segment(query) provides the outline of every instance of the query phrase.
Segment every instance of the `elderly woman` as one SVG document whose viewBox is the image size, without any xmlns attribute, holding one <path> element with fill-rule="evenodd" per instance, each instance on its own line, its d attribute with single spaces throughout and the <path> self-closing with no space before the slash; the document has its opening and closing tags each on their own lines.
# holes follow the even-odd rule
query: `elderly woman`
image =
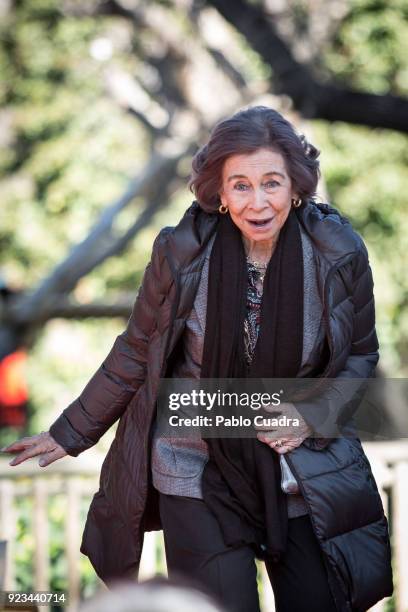
<svg viewBox="0 0 408 612">
<path fill-rule="evenodd" d="M 156 406 L 161 378 L 281 378 L 362 379 L 372 377 L 378 360 L 372 278 L 365 246 L 348 221 L 333 208 L 314 201 L 319 174 L 318 151 L 275 110 L 260 106 L 243 110 L 216 125 L 208 142 L 195 154 L 190 186 L 196 198 L 176 227 L 166 227 L 159 233 L 126 329 L 116 339 L 112 349 L 81 394 L 50 427 L 51 431 L 17 441 L 5 450 L 17 454 L 12 465 L 41 454 L 40 465 L 47 465 L 66 454 L 75 456 L 95 444 L 106 430 L 119 418 L 116 435 L 102 468 L 100 486 L 91 503 L 81 546 L 102 580 L 137 575 L 145 531 L 163 529 L 169 576 L 185 573 L 222 601 L 230 612 L 254 612 L 259 610 L 255 558 L 263 559 L 273 588 L 277 612 L 364 611 L 392 591 L 389 536 L 380 496 L 358 437 L 337 437 L 329 427 L 345 415 L 333 414 L 329 391 L 322 391 L 316 400 L 282 404 L 280 410 L 299 419 L 299 426 L 290 432 L 259 430 L 256 437 L 233 439 L 203 439 L 162 437 L 157 426 Z"/>
</svg>

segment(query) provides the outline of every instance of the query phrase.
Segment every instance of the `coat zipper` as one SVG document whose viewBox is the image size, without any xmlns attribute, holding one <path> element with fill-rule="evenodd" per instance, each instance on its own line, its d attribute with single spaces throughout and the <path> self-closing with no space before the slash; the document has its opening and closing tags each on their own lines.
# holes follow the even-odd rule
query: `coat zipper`
<svg viewBox="0 0 408 612">
<path fill-rule="evenodd" d="M 329 362 L 320 378 L 325 378 L 330 370 L 333 359 L 333 344 L 330 325 L 329 300 L 330 282 L 336 271 L 351 261 L 355 255 L 347 256 L 342 262 L 331 267 L 326 277 L 324 288 L 324 311 L 330 355 Z M 298 485 L 305 503 L 307 507 L 313 531 L 324 556 L 327 557 L 326 553 L 322 546 L 315 527 L 312 509 L 305 495 L 305 490 L 302 482 L 297 472 L 289 455 L 291 453 L 286 453 L 284 456 L 293 474 L 296 478 Z M 347 599 L 348 606 L 350 603 Z"/>
<path fill-rule="evenodd" d="M 330 353 L 329 362 L 321 376 L 318 378 L 323 379 L 327 377 L 327 374 L 330 370 L 333 359 L 333 343 L 331 333 L 330 323 L 329 304 L 329 299 L 330 283 L 333 276 L 337 270 L 351 261 L 355 255 L 353 254 L 348 256 L 341 262 L 331 267 L 328 272 L 326 278 L 324 286 L 324 308 L 323 308 L 326 325 L 328 343 Z M 291 463 L 291 460 L 288 461 Z"/>
</svg>

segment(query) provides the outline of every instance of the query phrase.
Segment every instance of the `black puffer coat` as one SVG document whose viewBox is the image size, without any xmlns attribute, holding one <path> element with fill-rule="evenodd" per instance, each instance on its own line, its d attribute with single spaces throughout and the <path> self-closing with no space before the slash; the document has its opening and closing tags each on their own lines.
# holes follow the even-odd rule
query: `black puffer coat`
<svg viewBox="0 0 408 612">
<path fill-rule="evenodd" d="M 119 417 L 117 432 L 102 467 L 99 491 L 95 494 L 89 510 L 80 550 L 89 557 L 98 575 L 105 581 L 118 576 L 137 577 L 144 532 L 161 528 L 158 506 L 158 495 L 151 483 L 150 460 L 152 424 L 155 418 L 156 402 L 160 378 L 164 376 L 194 301 L 209 239 L 215 230 L 218 216 L 206 214 L 194 201 L 176 228 L 164 228 L 155 240 L 151 257 L 125 331 L 118 336 L 109 354 L 80 395 L 51 426 L 50 434 L 74 457 L 94 444 Z M 325 558 L 336 576 L 334 588 L 339 594 L 337 604 L 339 612 L 367 609 L 380 599 L 393 593 L 388 528 L 381 501 L 369 464 L 358 438 L 329 439 L 330 425 L 339 415 L 331 415 L 332 405 L 329 394 L 317 404 L 301 406 L 303 415 L 318 433 L 324 430 L 325 440 L 321 445 L 312 437 L 286 456 L 306 500 L 314 529 Z M 310 202 L 297 209 L 298 219 L 312 240 L 318 272 L 318 281 L 328 328 L 329 359 L 325 375 L 334 378 L 368 378 L 373 376 L 378 358 L 372 278 L 365 246 L 350 224 L 330 206 Z"/>
</svg>

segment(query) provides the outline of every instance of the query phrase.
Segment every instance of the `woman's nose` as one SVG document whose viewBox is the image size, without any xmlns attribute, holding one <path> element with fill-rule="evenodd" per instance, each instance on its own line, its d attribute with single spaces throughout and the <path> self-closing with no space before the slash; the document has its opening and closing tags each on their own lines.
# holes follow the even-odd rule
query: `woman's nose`
<svg viewBox="0 0 408 612">
<path fill-rule="evenodd" d="M 264 208 L 267 204 L 267 195 L 262 187 L 258 187 L 253 190 L 253 196 L 251 199 L 251 207 L 254 209 L 258 209 L 260 210 Z"/>
</svg>

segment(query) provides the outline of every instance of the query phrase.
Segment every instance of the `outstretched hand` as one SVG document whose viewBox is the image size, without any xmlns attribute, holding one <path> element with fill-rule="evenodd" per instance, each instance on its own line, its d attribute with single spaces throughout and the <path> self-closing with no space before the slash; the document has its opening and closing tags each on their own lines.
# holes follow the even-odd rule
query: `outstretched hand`
<svg viewBox="0 0 408 612">
<path fill-rule="evenodd" d="M 10 466 L 18 465 L 28 459 L 36 456 L 40 456 L 39 463 L 40 467 L 45 467 L 68 454 L 54 439 L 49 432 L 42 432 L 39 434 L 22 438 L 1 449 L 2 453 L 16 453 L 16 455 L 9 463 Z"/>
</svg>

